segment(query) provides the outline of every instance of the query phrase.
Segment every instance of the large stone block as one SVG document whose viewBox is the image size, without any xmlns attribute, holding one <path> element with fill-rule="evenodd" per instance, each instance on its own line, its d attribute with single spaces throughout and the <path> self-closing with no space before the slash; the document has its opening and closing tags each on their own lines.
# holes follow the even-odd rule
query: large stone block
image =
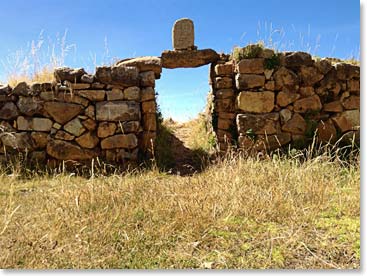
<svg viewBox="0 0 367 276">
<path fill-rule="evenodd" d="M 39 98 L 35 97 L 28 97 L 20 96 L 18 102 L 17 101 L 17 106 L 20 112 L 21 113 L 28 116 L 33 116 L 37 114 L 42 114 L 43 104 L 44 101 Z"/>
<path fill-rule="evenodd" d="M 236 119 L 238 131 L 238 133 L 243 134 L 247 134 L 245 133 L 251 132 L 255 134 L 265 134 L 269 135 L 277 133 L 277 123 L 279 120 L 279 113 L 271 113 L 262 115 L 251 114 L 238 114 Z"/>
<path fill-rule="evenodd" d="M 243 74 L 263 74 L 264 72 L 264 59 L 262 58 L 257 58 L 253 59 L 244 59 L 239 62 L 236 67 L 236 72 Z"/>
<path fill-rule="evenodd" d="M 103 139 L 101 142 L 101 148 L 104 149 L 124 148 L 131 149 L 137 147 L 138 143 L 138 142 L 137 138 L 135 134 L 119 134 Z"/>
<path fill-rule="evenodd" d="M 277 99 L 277 103 L 280 107 L 284 107 L 294 102 L 298 99 L 300 98 L 300 94 L 296 93 L 287 93 L 282 91 L 278 93 L 276 99 Z"/>
<path fill-rule="evenodd" d="M 31 135 L 32 140 L 33 140 L 35 150 L 36 149 L 41 149 L 46 147 L 47 146 L 48 138 L 48 133 L 42 132 L 32 132 Z"/>
<path fill-rule="evenodd" d="M 246 89 L 259 87 L 263 87 L 265 84 L 265 76 L 261 75 L 249 74 L 237 74 L 236 77 L 236 87 L 239 89 Z"/>
<path fill-rule="evenodd" d="M 146 57 L 141 57 L 130 59 L 125 59 L 117 62 L 116 64 L 117 66 L 121 65 L 124 66 L 134 66 L 138 68 L 140 72 L 153 71 L 156 79 L 159 79 L 162 71 L 161 57 L 149 56 L 144 56 Z"/>
<path fill-rule="evenodd" d="M 193 21 L 187 18 L 182 18 L 184 19 L 180 19 L 175 22 L 172 31 L 172 37 L 173 49 L 178 50 L 193 49 L 194 45 L 194 26 Z"/>
<path fill-rule="evenodd" d="M 0 119 L 3 119 L 8 120 L 16 118 L 19 114 L 19 112 L 17 106 L 12 102 L 7 102 L 3 103 L 0 103 Z"/>
<path fill-rule="evenodd" d="M 138 101 L 140 100 L 140 88 L 136 86 L 132 86 L 134 87 L 129 87 L 124 90 L 123 95 L 124 93 L 124 98 L 125 100 Z M 145 72 L 148 73 L 150 72 Z"/>
<path fill-rule="evenodd" d="M 93 158 L 97 156 L 97 152 L 92 150 L 84 149 L 72 143 L 60 140 L 50 140 L 47 145 L 47 149 L 46 150 L 48 155 L 59 160 L 70 160 L 77 161 L 88 160 Z"/>
<path fill-rule="evenodd" d="M 31 151 L 34 147 L 34 143 L 29 133 L 23 132 L 18 132 L 16 133 L 1 133 L 0 135 L 0 139 L 3 145 L 14 149 Z"/>
<path fill-rule="evenodd" d="M 139 74 L 140 84 L 140 86 L 145 87 L 154 87 L 155 85 L 155 75 L 153 71 L 146 71 L 148 72 L 143 72 Z"/>
<path fill-rule="evenodd" d="M 91 132 L 88 132 L 86 133 L 75 139 L 75 140 L 81 147 L 86 148 L 92 149 L 98 145 L 99 140 L 95 135 L 95 134 Z"/>
<path fill-rule="evenodd" d="M 215 69 L 215 74 L 218 76 L 222 76 L 231 75 L 233 72 L 233 65 L 232 61 L 230 61 L 223 64 L 218 64 L 216 65 L 214 71 Z"/>
<path fill-rule="evenodd" d="M 271 112 L 274 108 L 274 93 L 269 91 L 262 92 L 258 92 L 242 91 L 244 92 L 240 92 L 239 97 L 238 95 L 237 102 L 238 108 L 246 112 L 261 113 L 266 113 Z"/>
<path fill-rule="evenodd" d="M 105 138 L 114 134 L 115 134 L 116 128 L 117 128 L 115 123 L 111 122 L 100 122 L 97 131 L 97 136 L 101 138 Z"/>
<path fill-rule="evenodd" d="M 332 101 L 334 102 L 326 103 L 324 104 L 323 109 L 324 111 L 329 112 L 341 112 L 343 111 L 343 107 L 340 101 Z"/>
<path fill-rule="evenodd" d="M 219 55 L 214 50 L 210 49 L 205 49 L 203 50 L 179 51 L 164 51 L 161 56 L 162 62 L 162 67 L 171 69 L 176 68 L 193 68 L 205 65 L 216 61 L 219 59 Z"/>
<path fill-rule="evenodd" d="M 82 68 L 78 68 L 74 69 L 66 67 L 59 67 L 54 70 L 54 74 L 55 78 L 58 82 L 68 81 L 74 83 L 80 82 L 83 75 L 86 74 L 85 70 Z"/>
<path fill-rule="evenodd" d="M 103 90 L 78 90 L 74 92 L 76 93 L 76 94 L 88 99 L 88 100 L 93 101 L 102 101 L 106 98 L 105 97 L 106 92 Z"/>
<path fill-rule="evenodd" d="M 360 107 L 360 98 L 361 97 L 352 95 L 352 96 L 349 97 L 343 100 L 342 105 L 343 105 L 345 109 L 359 109 Z"/>
<path fill-rule="evenodd" d="M 305 98 L 298 100 L 294 103 L 294 110 L 295 112 L 304 113 L 308 112 L 319 111 L 322 109 L 322 105 L 320 99 L 318 95 L 313 95 L 313 96 Z"/>
<path fill-rule="evenodd" d="M 139 73 L 137 67 L 121 65 L 116 65 L 112 67 L 110 67 L 104 66 L 96 68 L 96 79 L 102 83 L 109 84 L 115 84 L 128 87 L 130 86 L 134 86 L 138 85 L 139 79 L 138 77 Z"/>
<path fill-rule="evenodd" d="M 140 104 L 136 102 L 132 101 L 115 101 L 111 102 L 98 102 L 96 105 L 96 117 L 98 121 L 123 121 L 140 120 Z"/>
<path fill-rule="evenodd" d="M 283 60 L 284 67 L 285 66 L 291 68 L 298 68 L 303 65 L 304 66 L 312 66 L 314 63 L 313 59 L 312 61 L 312 57 L 309 53 L 301 52 L 294 52 L 292 53 L 286 54 L 286 55 Z"/>
<path fill-rule="evenodd" d="M 64 130 L 65 130 L 71 134 L 77 137 L 84 133 L 86 130 L 86 129 L 81 122 L 79 118 L 76 118 L 72 120 L 71 121 L 64 125 Z"/>
<path fill-rule="evenodd" d="M 300 115 L 296 113 L 295 113 L 291 119 L 286 122 L 285 123 L 282 127 L 282 130 L 294 134 L 304 134 L 307 128 L 307 124 L 303 117 Z"/>
<path fill-rule="evenodd" d="M 80 114 L 83 109 L 84 108 L 80 105 L 71 103 L 53 102 L 45 102 L 44 107 L 45 111 L 57 122 L 63 125 L 64 124 L 79 114 Z"/>
<path fill-rule="evenodd" d="M 17 119 L 17 126 L 18 130 L 25 131 L 39 131 L 48 132 L 51 130 L 53 123 L 50 119 L 46 118 L 26 118 L 20 115 Z"/>
<path fill-rule="evenodd" d="M 324 75 L 320 73 L 316 67 L 310 66 L 301 66 L 300 69 L 299 74 L 298 74 L 302 83 L 305 85 L 303 86 L 312 86 L 316 84 L 318 82 L 323 79 Z"/>
<path fill-rule="evenodd" d="M 285 92 L 295 93 L 298 89 L 298 83 L 299 85 L 298 77 L 293 71 L 289 70 L 284 67 L 280 67 L 274 74 L 275 86 L 275 90 L 282 90 Z"/>
</svg>

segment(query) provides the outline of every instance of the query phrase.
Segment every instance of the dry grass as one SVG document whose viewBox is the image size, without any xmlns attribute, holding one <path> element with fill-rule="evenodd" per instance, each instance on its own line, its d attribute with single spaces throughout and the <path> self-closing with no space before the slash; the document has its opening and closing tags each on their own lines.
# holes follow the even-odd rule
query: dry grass
<svg viewBox="0 0 367 276">
<path fill-rule="evenodd" d="M 279 157 L 262 160 L 229 157 L 199 174 L 189 177 L 162 174 L 155 170 L 138 172 L 124 176 L 116 175 L 85 178 L 63 174 L 22 178 L 15 173 L 11 175 L 0 174 L 0 267 L 5 268 L 360 268 L 360 219 L 359 190 L 360 174 L 359 163 L 348 165 L 323 156 L 300 162 L 298 158 L 285 158 Z"/>
</svg>

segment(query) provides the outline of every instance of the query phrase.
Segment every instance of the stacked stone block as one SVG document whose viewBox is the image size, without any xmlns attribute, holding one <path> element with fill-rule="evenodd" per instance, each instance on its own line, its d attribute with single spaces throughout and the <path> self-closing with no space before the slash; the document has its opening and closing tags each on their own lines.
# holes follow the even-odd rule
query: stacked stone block
<svg viewBox="0 0 367 276">
<path fill-rule="evenodd" d="M 221 60 L 211 65 L 211 80 L 215 98 L 214 116 L 218 118 L 214 125 L 216 130 L 218 143 L 221 150 L 226 150 L 230 141 L 248 152 L 269 151 L 291 144 L 300 146 L 304 146 L 315 137 L 318 142 L 328 143 L 343 142 L 350 143 L 352 139 L 357 143 L 359 139 L 360 113 L 360 67 L 342 62 L 333 65 L 329 59 L 313 60 L 309 54 L 301 52 L 276 53 L 269 49 L 264 49 L 254 56 L 240 60 Z"/>
<path fill-rule="evenodd" d="M 34 83 L 29 85 L 23 81 L 12 88 L 8 86 L 0 86 L 0 159 L 5 161 L 12 156 L 24 152 L 31 160 L 40 163 L 57 163 L 61 161 L 77 161 L 81 163 L 87 163 L 97 157 L 110 163 L 126 166 L 136 164 L 140 152 L 144 154 L 147 148 L 143 141 L 148 136 L 154 141 L 156 129 L 156 108 L 154 87 L 156 75 L 151 66 L 147 70 L 144 66 L 145 61 L 138 60 L 137 64 L 131 65 L 134 60 L 127 60 L 130 64 L 119 64 L 109 67 L 97 67 L 95 76 L 88 74 L 82 69 L 58 68 L 54 71 L 55 79 L 54 83 Z"/>
</svg>

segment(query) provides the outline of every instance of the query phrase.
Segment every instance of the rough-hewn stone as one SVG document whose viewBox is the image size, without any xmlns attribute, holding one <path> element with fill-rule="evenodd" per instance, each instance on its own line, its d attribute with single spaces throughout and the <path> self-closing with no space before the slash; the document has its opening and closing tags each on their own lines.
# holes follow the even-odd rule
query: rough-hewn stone
<svg viewBox="0 0 367 276">
<path fill-rule="evenodd" d="M 147 101 L 142 103 L 142 112 L 145 113 L 156 113 L 156 105 L 155 101 Z"/>
<path fill-rule="evenodd" d="M 49 115 L 57 122 L 63 125 L 64 124 L 73 118 L 80 114 L 83 109 L 84 108 L 80 105 L 71 103 L 55 102 L 47 102 L 44 104 L 44 108 Z"/>
<path fill-rule="evenodd" d="M 300 94 L 294 93 L 287 93 L 282 91 L 278 93 L 276 98 L 278 106 L 284 107 L 294 102 L 300 98 Z"/>
<path fill-rule="evenodd" d="M 92 150 L 84 149 L 72 143 L 60 140 L 50 140 L 47 145 L 47 154 L 59 160 L 76 160 L 74 161 L 88 160 L 93 158 L 97 156 L 97 152 Z"/>
<path fill-rule="evenodd" d="M 300 69 L 299 76 L 302 83 L 306 86 L 312 86 L 314 85 L 321 80 L 324 76 L 324 75 L 320 73 L 316 67 L 306 66 L 301 66 Z"/>
<path fill-rule="evenodd" d="M 123 93 L 124 95 L 124 99 L 129 100 L 135 101 L 139 101 L 140 99 L 140 88 L 138 87 L 134 86 L 132 87 L 126 88 Z"/>
<path fill-rule="evenodd" d="M 145 87 L 154 87 L 155 85 L 155 75 L 153 71 L 146 71 L 148 72 L 143 72 L 139 74 L 140 84 L 140 86 Z"/>
<path fill-rule="evenodd" d="M 28 96 L 30 92 L 30 90 L 29 85 L 25 82 L 20 82 L 13 88 L 12 93 L 13 94 L 19 96 Z"/>
<path fill-rule="evenodd" d="M 283 109 L 279 112 L 281 123 L 283 124 L 289 121 L 292 117 L 292 112 L 288 109 Z"/>
<path fill-rule="evenodd" d="M 140 72 L 153 71 L 155 74 L 155 76 L 158 80 L 160 77 L 160 75 L 162 71 L 161 57 L 150 56 L 146 56 L 144 57 L 139 57 L 131 59 L 127 59 L 119 61 L 115 64 L 118 66 L 122 65 L 123 66 L 133 66 L 138 68 Z"/>
<path fill-rule="evenodd" d="M 114 88 L 110 91 L 107 91 L 106 93 L 107 97 L 107 101 L 123 100 L 124 96 L 123 90 L 118 88 Z"/>
<path fill-rule="evenodd" d="M 112 102 L 100 102 L 96 103 L 96 119 L 99 121 L 123 121 L 136 120 L 140 120 L 140 107 L 139 103 L 132 101 L 114 101 Z"/>
<path fill-rule="evenodd" d="M 82 121 L 83 126 L 89 130 L 91 131 L 95 129 L 96 129 L 97 124 L 96 121 L 93 120 L 89 118 L 87 119 Z"/>
<path fill-rule="evenodd" d="M 336 71 L 336 75 L 338 79 L 343 80 L 348 80 L 354 78 L 359 78 L 360 76 L 360 67 L 355 65 L 344 63 L 338 63 L 335 65 Z"/>
<path fill-rule="evenodd" d="M 18 130 L 25 131 L 32 131 L 30 130 L 37 131 L 42 131 L 47 132 L 51 130 L 53 123 L 50 119 L 46 118 L 26 118 L 20 115 L 17 119 L 17 126 Z"/>
<path fill-rule="evenodd" d="M 282 126 L 282 130 L 286 132 L 290 132 L 294 134 L 304 134 L 307 128 L 307 124 L 303 117 L 300 115 L 296 113 L 295 113 L 290 120 L 289 120 Z"/>
<path fill-rule="evenodd" d="M 97 132 L 97 136 L 101 138 L 105 138 L 114 134 L 115 134 L 116 128 L 117 128 L 115 123 L 111 122 L 100 122 L 98 126 Z"/>
<path fill-rule="evenodd" d="M 215 87 L 218 89 L 225 89 L 232 88 L 233 84 L 232 83 L 232 78 L 228 77 L 217 77 L 215 80 Z"/>
<path fill-rule="evenodd" d="M 162 62 L 162 67 L 171 69 L 176 68 L 193 68 L 205 65 L 216 61 L 219 59 L 219 55 L 215 51 L 211 49 L 205 49 L 203 50 L 181 51 L 164 51 L 161 56 Z"/>
<path fill-rule="evenodd" d="M 66 67 L 59 67 L 54 70 L 54 74 L 55 78 L 58 82 L 68 81 L 73 83 L 77 83 L 81 81 L 81 77 L 85 74 L 86 74 L 85 70 L 82 68 L 78 68 L 74 69 Z"/>
<path fill-rule="evenodd" d="M 332 101 L 334 102 L 326 103 L 323 105 L 323 110 L 326 112 L 341 112 L 343 111 L 343 107 L 341 103 L 339 102 L 341 101 Z"/>
<path fill-rule="evenodd" d="M 326 74 L 331 70 L 333 66 L 332 65 L 330 61 L 326 59 L 323 59 L 319 60 L 315 62 L 315 66 L 321 73 L 325 75 Z"/>
<path fill-rule="evenodd" d="M 303 52 L 294 52 L 286 55 L 283 60 L 284 66 L 290 68 L 297 68 L 303 65 L 304 66 L 312 66 L 314 62 L 310 54 Z"/>
<path fill-rule="evenodd" d="M 77 137 L 84 133 L 86 130 L 82 123 L 81 122 L 79 118 L 74 118 L 74 119 L 70 121 L 66 124 L 65 124 L 63 128 L 68 132 L 73 135 Z"/>
<path fill-rule="evenodd" d="M 124 148 L 130 149 L 134 148 L 138 146 L 138 142 L 137 137 L 133 134 L 119 134 L 117 135 L 111 136 L 106 138 L 101 141 L 101 148 L 104 149 Z"/>
<path fill-rule="evenodd" d="M 298 100 L 294 103 L 294 110 L 295 112 L 304 113 L 308 112 L 319 111 L 322 109 L 322 105 L 320 101 L 320 99 L 317 95 L 313 95 L 313 96 L 305 98 Z"/>
<path fill-rule="evenodd" d="M 99 140 L 95 135 L 94 133 L 90 132 L 86 132 L 86 133 L 75 139 L 75 140 L 81 147 L 91 149 L 96 147 L 99 141 Z"/>
<path fill-rule="evenodd" d="M 232 75 L 233 73 L 233 65 L 232 61 L 221 64 L 217 64 L 215 67 L 215 72 L 217 76 L 223 76 Z"/>
<path fill-rule="evenodd" d="M 3 119 L 8 120 L 16 118 L 19 114 L 19 112 L 17 106 L 12 102 L 7 102 L 3 103 L 0 103 L 0 119 Z"/>
<path fill-rule="evenodd" d="M 34 97 L 28 97 L 20 96 L 18 102 L 17 101 L 17 106 L 20 112 L 21 113 L 28 116 L 33 116 L 37 114 L 42 114 L 43 105 L 43 101 L 41 99 Z"/>
<path fill-rule="evenodd" d="M 352 95 L 353 96 L 351 96 L 347 98 L 342 101 L 342 105 L 343 105 L 345 109 L 359 109 L 360 107 L 360 98 L 361 97 Z"/>
<path fill-rule="evenodd" d="M 78 96 L 79 95 L 85 98 L 86 98 L 91 101 L 102 101 L 106 98 L 105 97 L 106 92 L 103 90 L 78 90 L 75 92 Z"/>
<path fill-rule="evenodd" d="M 269 135 L 277 133 L 277 128 L 276 123 L 279 119 L 279 113 L 270 113 L 262 115 L 248 114 L 238 114 L 236 120 L 239 133 L 245 134 L 249 131 L 255 134 L 265 134 Z"/>
<path fill-rule="evenodd" d="M 117 124 L 117 128 L 116 133 L 121 133 L 126 134 L 124 133 L 138 132 L 140 127 L 140 122 L 138 121 L 130 121 L 126 122 L 118 122 Z M 150 114 L 153 115 L 155 114 Z"/>
<path fill-rule="evenodd" d="M 34 148 L 37 149 L 41 149 L 46 147 L 48 140 L 48 135 L 50 134 L 43 132 L 32 132 L 31 135 L 32 141 L 33 139 Z"/>
<path fill-rule="evenodd" d="M 70 133 L 67 132 L 62 130 L 58 130 L 55 134 L 55 139 L 57 139 L 69 141 L 74 140 L 75 136 L 70 134 Z"/>
<path fill-rule="evenodd" d="M 141 90 L 141 101 L 147 101 L 154 100 L 155 98 L 155 92 L 153 88 L 151 87 L 147 87 L 142 89 Z"/>
<path fill-rule="evenodd" d="M 236 85 L 237 89 L 241 89 L 239 90 L 246 89 L 260 87 L 264 86 L 265 82 L 265 78 L 263 75 L 247 74 L 237 74 L 236 77 Z"/>
<path fill-rule="evenodd" d="M 295 93 L 298 89 L 298 83 L 299 85 L 298 77 L 293 71 L 289 70 L 284 67 L 282 67 L 279 69 L 274 73 L 275 87 L 276 90 L 282 90 L 285 92 Z"/>
<path fill-rule="evenodd" d="M 29 133 L 25 132 L 17 132 L 15 133 L 1 133 L 0 135 L 0 139 L 3 145 L 14 149 L 22 150 L 26 150 L 30 151 L 34 148 L 34 144 Z"/>
<path fill-rule="evenodd" d="M 217 90 L 215 96 L 217 96 L 215 97 L 219 99 L 223 99 L 232 98 L 234 95 L 234 90 L 232 89 L 219 89 L 221 90 Z"/>
<path fill-rule="evenodd" d="M 257 58 L 253 59 L 244 59 L 239 62 L 236 66 L 236 72 L 243 74 L 260 74 L 264 73 L 264 59 L 262 58 Z"/>
<path fill-rule="evenodd" d="M 274 93 L 269 91 L 261 92 L 256 92 L 244 91 L 239 94 L 237 101 L 238 108 L 246 112 L 263 113 L 271 112 L 273 110 L 274 106 Z"/>
<path fill-rule="evenodd" d="M 337 136 L 336 127 L 335 129 L 333 122 L 330 120 L 326 120 L 328 121 L 321 121 L 318 123 L 317 130 L 317 137 L 319 141 L 324 142 L 333 142 L 336 140 Z"/>
</svg>

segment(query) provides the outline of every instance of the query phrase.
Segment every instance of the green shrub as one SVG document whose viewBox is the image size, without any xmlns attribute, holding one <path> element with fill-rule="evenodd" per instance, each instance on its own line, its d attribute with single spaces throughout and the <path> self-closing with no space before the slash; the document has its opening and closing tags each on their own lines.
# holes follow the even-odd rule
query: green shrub
<svg viewBox="0 0 367 276">
<path fill-rule="evenodd" d="M 235 47 L 233 51 L 232 58 L 237 62 L 238 62 L 243 59 L 245 59 L 256 58 L 260 56 L 263 51 L 264 47 L 262 43 L 257 43 L 259 44 L 251 44 L 247 46 L 242 48 L 240 47 Z"/>
</svg>

